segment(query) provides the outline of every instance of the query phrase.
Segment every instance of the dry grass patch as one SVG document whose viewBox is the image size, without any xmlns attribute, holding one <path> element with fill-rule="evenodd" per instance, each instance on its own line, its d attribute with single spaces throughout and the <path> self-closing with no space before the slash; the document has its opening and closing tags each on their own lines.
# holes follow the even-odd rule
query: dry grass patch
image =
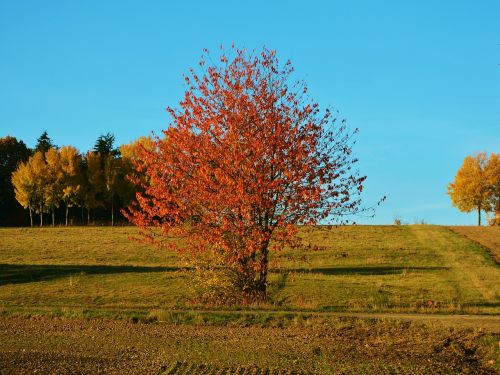
<svg viewBox="0 0 500 375">
<path fill-rule="evenodd" d="M 457 233 L 461 234 L 474 241 L 482 245 L 488 249 L 495 260 L 496 264 L 500 264 L 500 226 L 481 227 L 475 226 L 454 226 L 449 228 Z"/>
</svg>

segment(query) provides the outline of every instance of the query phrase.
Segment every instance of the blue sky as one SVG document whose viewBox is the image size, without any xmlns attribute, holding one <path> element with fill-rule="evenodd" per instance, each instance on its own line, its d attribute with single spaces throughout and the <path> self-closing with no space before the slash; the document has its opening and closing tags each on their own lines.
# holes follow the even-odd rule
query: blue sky
<svg viewBox="0 0 500 375">
<path fill-rule="evenodd" d="M 356 151 L 361 172 L 368 176 L 365 198 L 367 206 L 386 194 L 387 199 L 373 219 L 357 219 L 362 223 L 392 223 L 394 215 L 409 223 L 422 220 L 435 224 L 475 224 L 477 217 L 459 212 L 452 207 L 445 190 L 466 155 L 477 151 L 500 152 L 500 1 L 276 1 L 140 1 L 5 1 L 0 1 L 0 136 L 12 135 L 32 146 L 45 128 L 57 145 L 71 144 L 83 151 L 90 149 L 99 135 L 108 132 L 114 133 L 119 144 L 167 127 L 170 119 L 164 107 L 178 103 L 185 89 L 181 75 L 197 63 L 204 47 L 216 52 L 219 45 L 275 49 L 282 60 L 291 59 L 296 70 L 296 77 L 308 83 L 311 95 L 322 104 L 336 108 L 350 125 L 360 129 Z"/>
</svg>

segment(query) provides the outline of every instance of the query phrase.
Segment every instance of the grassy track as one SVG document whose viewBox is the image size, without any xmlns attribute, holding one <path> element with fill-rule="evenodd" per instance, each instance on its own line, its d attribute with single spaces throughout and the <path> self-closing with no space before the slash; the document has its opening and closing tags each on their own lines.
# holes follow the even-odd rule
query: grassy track
<svg viewBox="0 0 500 375">
<path fill-rule="evenodd" d="M 496 314 L 500 313 L 500 269 L 482 247 L 444 227 L 430 226 L 360 226 L 302 231 L 304 245 L 302 249 L 285 251 L 274 255 L 270 291 L 272 303 L 257 308 L 269 310 L 285 310 L 349 312 L 394 312 Z M 0 309 L 7 315 L 35 312 L 46 312 L 57 315 L 118 314 L 134 311 L 155 313 L 162 310 L 207 308 L 199 305 L 189 283 L 191 272 L 177 255 L 128 240 L 135 232 L 134 228 L 88 228 L 0 229 Z"/>
</svg>

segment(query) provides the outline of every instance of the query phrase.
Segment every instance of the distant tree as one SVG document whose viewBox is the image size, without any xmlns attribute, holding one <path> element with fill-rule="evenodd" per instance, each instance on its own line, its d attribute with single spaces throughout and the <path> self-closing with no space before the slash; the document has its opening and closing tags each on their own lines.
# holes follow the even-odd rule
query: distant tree
<svg viewBox="0 0 500 375">
<path fill-rule="evenodd" d="M 45 130 L 37 140 L 37 142 L 35 148 L 35 152 L 41 151 L 39 152 L 46 153 L 50 148 L 54 148 L 57 149 L 57 148 L 56 144 L 55 146 L 52 141 L 48 135 L 47 131 Z"/>
<path fill-rule="evenodd" d="M 489 199 L 490 211 L 494 213 L 494 217 L 490 220 L 490 224 L 500 226 L 500 154 L 496 153 L 492 153 L 488 161 L 486 168 L 486 175 L 490 192 Z"/>
<path fill-rule="evenodd" d="M 491 207 L 490 199 L 491 193 L 491 189 L 487 177 L 487 171 L 488 155 L 484 151 L 471 156 L 467 156 L 457 173 L 453 182 L 448 185 L 448 193 L 452 201 L 452 204 L 460 210 L 468 213 L 476 209 L 478 215 L 478 225 L 481 226 L 481 211 L 490 211 Z"/>
<path fill-rule="evenodd" d="M 104 206 L 104 200 L 103 198 L 105 193 L 104 178 L 101 166 L 101 158 L 99 153 L 89 152 L 85 155 L 83 173 L 84 171 L 83 196 L 83 205 L 87 210 L 87 223 L 90 224 L 90 212 L 96 208 Z"/>
<path fill-rule="evenodd" d="M 131 143 L 120 146 L 121 160 L 121 166 L 122 176 L 120 176 L 119 194 L 124 206 L 128 206 L 134 199 L 136 194 L 140 189 L 141 186 L 147 184 L 147 175 L 140 173 L 135 169 L 135 164 L 139 161 L 141 150 L 147 150 L 152 151 L 155 147 L 155 143 L 152 138 L 143 136 L 132 142 Z"/>
<path fill-rule="evenodd" d="M 14 186 L 16 198 L 23 207 L 29 209 L 31 226 L 33 226 L 32 211 L 40 215 L 40 226 L 43 226 L 43 213 L 47 211 L 46 200 L 48 174 L 47 165 L 43 153 L 39 151 L 29 158 L 27 162 L 19 164 L 12 176 L 12 182 Z"/>
<path fill-rule="evenodd" d="M 100 157 L 101 175 L 103 179 L 103 203 L 108 206 L 111 215 L 111 225 L 114 226 L 115 197 L 118 189 L 121 172 L 120 171 L 121 165 L 120 160 L 120 150 L 114 147 L 115 138 L 113 134 L 109 133 L 99 136 L 94 146 L 94 153 Z"/>
<path fill-rule="evenodd" d="M 96 141 L 93 149 L 94 153 L 99 153 L 103 158 L 104 161 L 106 156 L 110 155 L 113 157 L 119 157 L 119 150 L 114 147 L 115 136 L 111 133 L 107 133 L 98 137 Z"/>
<path fill-rule="evenodd" d="M 20 163 L 27 161 L 31 153 L 23 141 L 19 141 L 15 137 L 7 136 L 0 139 L 0 225 L 18 225 L 23 223 L 25 215 L 21 207 L 18 203 L 15 197 L 14 187 L 11 180 L 12 174 Z"/>
<path fill-rule="evenodd" d="M 107 155 L 103 156 L 104 162 L 104 167 L 103 172 L 104 182 L 106 197 L 106 201 L 110 204 L 111 222 L 111 226 L 114 226 L 114 217 L 115 201 L 115 197 L 119 189 L 120 183 L 123 183 L 122 172 L 121 170 L 122 166 L 121 159 L 113 157 L 110 153 Z"/>
<path fill-rule="evenodd" d="M 60 152 L 54 148 L 50 148 L 45 154 L 46 166 L 45 191 L 45 206 L 50 213 L 52 218 L 52 226 L 55 226 L 55 210 L 59 207 L 63 197 L 63 184 L 64 174 L 62 169 Z"/>
<path fill-rule="evenodd" d="M 248 53 L 243 50 L 233 50 L 235 56 L 230 62 L 226 55 L 221 56 L 218 64 L 208 64 L 209 59 L 203 59 L 204 73 L 201 77 L 194 72 L 186 78 L 187 88 L 178 110 L 168 109 L 174 121 L 164 133 L 165 138 L 156 140 L 151 150 L 141 149 L 136 168 L 149 179 L 137 197 L 137 205 L 131 208 L 128 217 L 143 230 L 146 239 L 161 244 L 171 236 L 180 236 L 182 241 L 165 241 L 179 251 L 197 255 L 213 253 L 227 271 L 231 272 L 233 290 L 239 291 L 243 302 L 263 299 L 267 296 L 269 252 L 297 242 L 297 225 L 309 225 L 325 222 L 345 223 L 349 215 L 360 211 L 360 194 L 366 177 L 359 175 L 354 168 L 357 160 L 352 153 L 353 132 L 347 130 L 345 122 L 337 122 L 329 110 L 320 111 L 318 104 L 308 98 L 306 84 L 291 81 L 292 66 L 290 62 L 280 65 L 274 51 L 265 49 L 260 53 Z"/>
<path fill-rule="evenodd" d="M 19 203 L 24 208 L 29 210 L 30 226 L 33 227 L 33 217 L 32 213 L 36 203 L 37 192 L 36 183 L 34 176 L 34 172 L 31 167 L 30 163 L 21 162 L 16 170 L 12 173 L 12 184 L 15 190 L 15 197 Z"/>
<path fill-rule="evenodd" d="M 61 169 L 63 174 L 62 187 L 62 199 L 64 202 L 66 207 L 65 218 L 65 225 L 68 226 L 68 218 L 69 208 L 79 205 L 82 189 L 83 181 L 82 160 L 77 149 L 71 146 L 63 146 L 60 150 Z"/>
</svg>

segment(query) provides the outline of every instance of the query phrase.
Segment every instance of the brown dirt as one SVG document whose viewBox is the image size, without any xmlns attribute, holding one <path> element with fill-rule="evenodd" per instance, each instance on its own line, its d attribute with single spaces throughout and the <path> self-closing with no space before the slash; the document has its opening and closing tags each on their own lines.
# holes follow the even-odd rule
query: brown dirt
<svg viewBox="0 0 500 375">
<path fill-rule="evenodd" d="M 157 374 L 169 364 L 176 363 L 208 364 L 222 369 L 243 366 L 289 369 L 309 373 L 343 373 L 355 369 L 357 373 L 391 373 L 434 374 L 439 373 L 494 374 L 494 370 L 483 363 L 476 343 L 482 333 L 452 329 L 424 329 L 408 323 L 384 323 L 349 325 L 342 327 L 291 327 L 287 328 L 237 327 L 151 324 L 135 324 L 125 321 L 103 320 L 77 320 L 42 317 L 26 318 L 0 318 L 0 374 L 58 373 Z"/>
</svg>

